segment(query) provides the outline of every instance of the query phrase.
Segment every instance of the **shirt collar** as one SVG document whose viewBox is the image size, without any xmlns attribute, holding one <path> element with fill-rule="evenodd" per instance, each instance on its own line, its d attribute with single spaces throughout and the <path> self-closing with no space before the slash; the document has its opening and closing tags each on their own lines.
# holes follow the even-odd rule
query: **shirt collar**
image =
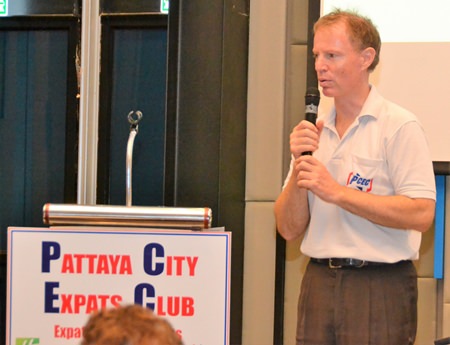
<svg viewBox="0 0 450 345">
<path fill-rule="evenodd" d="M 357 118 L 358 121 L 361 121 L 362 118 L 371 117 L 375 119 L 379 117 L 383 103 L 383 98 L 378 92 L 375 86 L 370 85 L 371 88 L 368 96 Z M 334 104 L 328 114 L 323 117 L 324 125 L 325 127 L 329 127 L 334 128 L 335 123 L 336 111 Z"/>
</svg>

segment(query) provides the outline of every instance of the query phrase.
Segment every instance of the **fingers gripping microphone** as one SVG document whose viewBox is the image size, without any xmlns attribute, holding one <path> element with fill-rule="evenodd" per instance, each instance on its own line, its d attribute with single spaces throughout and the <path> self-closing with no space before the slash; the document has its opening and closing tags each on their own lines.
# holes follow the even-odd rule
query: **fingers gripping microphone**
<svg viewBox="0 0 450 345">
<path fill-rule="evenodd" d="M 305 97 L 305 119 L 315 125 L 317 117 L 318 110 L 318 106 L 320 101 L 320 94 L 319 90 L 315 87 L 309 87 L 306 92 Z M 302 155 L 310 155 L 313 153 L 311 152 L 303 152 Z"/>
</svg>

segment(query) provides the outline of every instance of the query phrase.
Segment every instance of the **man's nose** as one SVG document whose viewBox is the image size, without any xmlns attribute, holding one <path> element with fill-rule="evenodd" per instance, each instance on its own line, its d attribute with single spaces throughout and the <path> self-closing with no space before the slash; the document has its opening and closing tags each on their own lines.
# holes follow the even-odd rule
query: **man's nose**
<svg viewBox="0 0 450 345">
<path fill-rule="evenodd" d="M 316 72 L 322 71 L 326 70 L 326 64 L 323 59 L 319 56 L 318 55 L 315 59 L 315 68 Z"/>
</svg>

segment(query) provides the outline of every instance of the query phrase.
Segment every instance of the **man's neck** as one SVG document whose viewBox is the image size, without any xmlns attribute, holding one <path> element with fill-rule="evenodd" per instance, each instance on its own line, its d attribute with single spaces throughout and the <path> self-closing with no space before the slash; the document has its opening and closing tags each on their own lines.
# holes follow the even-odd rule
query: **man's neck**
<svg viewBox="0 0 450 345">
<path fill-rule="evenodd" d="M 367 83 L 367 87 L 357 88 L 354 90 L 358 90 L 346 96 L 338 97 L 335 98 L 335 104 L 336 114 L 335 125 L 340 137 L 342 137 L 348 128 L 359 115 L 364 104 L 370 92 L 370 85 Z"/>
</svg>

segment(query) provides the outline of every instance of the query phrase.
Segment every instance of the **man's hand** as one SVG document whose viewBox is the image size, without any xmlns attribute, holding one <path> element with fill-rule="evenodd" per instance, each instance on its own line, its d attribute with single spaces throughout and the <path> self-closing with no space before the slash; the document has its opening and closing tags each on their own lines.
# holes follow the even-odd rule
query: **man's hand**
<svg viewBox="0 0 450 345">
<path fill-rule="evenodd" d="M 316 125 L 315 125 L 308 121 L 303 120 L 294 128 L 290 135 L 290 148 L 291 152 L 296 159 L 301 156 L 305 152 L 313 152 L 318 149 L 320 134 L 323 127 L 323 121 L 318 121 Z"/>
<path fill-rule="evenodd" d="M 295 169 L 297 185 L 300 188 L 304 188 L 309 190 L 323 200 L 332 203 L 336 201 L 336 197 L 345 187 L 340 185 L 331 175 L 327 169 L 322 163 L 312 156 L 305 155 L 296 159 L 295 164 Z"/>
</svg>

